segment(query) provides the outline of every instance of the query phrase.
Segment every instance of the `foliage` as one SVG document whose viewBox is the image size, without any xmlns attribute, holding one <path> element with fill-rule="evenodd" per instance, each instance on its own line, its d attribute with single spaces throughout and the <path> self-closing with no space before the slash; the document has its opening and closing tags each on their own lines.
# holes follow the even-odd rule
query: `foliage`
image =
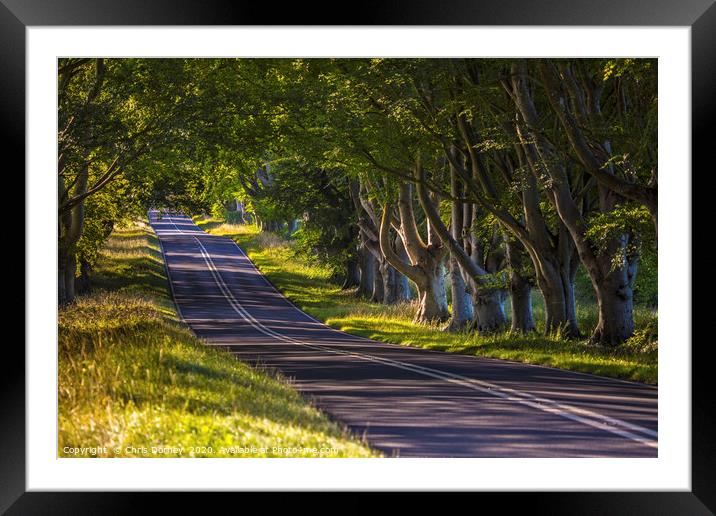
<svg viewBox="0 0 716 516">
<path fill-rule="evenodd" d="M 319 412 L 293 390 L 286 380 L 270 372 L 252 368 L 223 351 L 204 346 L 178 319 L 171 300 L 156 239 L 147 227 L 133 225 L 115 231 L 100 254 L 94 283 L 101 288 L 92 295 L 82 296 L 59 313 L 59 456 L 75 456 L 62 450 L 67 446 L 106 446 L 108 451 L 94 456 L 125 457 L 177 457 L 177 452 L 143 454 L 141 448 L 184 446 L 183 456 L 235 457 L 286 456 L 271 447 L 300 448 L 305 450 L 289 456 L 306 457 L 316 456 L 309 448 L 327 449 L 323 457 L 366 457 L 378 455 Z M 231 453 L 229 447 L 253 447 L 267 450 L 247 454 Z"/>
<path fill-rule="evenodd" d="M 625 259 L 625 254 L 640 254 L 642 244 L 653 246 L 655 242 L 653 226 L 649 212 L 642 206 L 638 206 L 630 203 L 620 205 L 608 212 L 601 212 L 593 214 L 589 221 L 589 226 L 585 234 L 600 252 L 606 252 L 607 246 L 614 238 L 623 235 L 631 236 L 628 245 L 620 249 L 621 254 L 616 255 L 611 259 L 616 266 Z"/>
<path fill-rule="evenodd" d="M 620 247 L 612 257 L 612 267 L 619 267 L 624 261 L 628 255 L 639 257 L 637 272 L 634 284 L 634 295 L 636 302 L 656 307 L 658 303 L 658 257 L 656 246 L 654 229 L 650 215 L 644 207 L 635 205 L 631 203 L 624 203 L 612 211 L 595 214 L 590 220 L 590 225 L 586 232 L 587 236 L 600 252 L 606 252 L 608 243 L 620 235 L 626 235 L 627 245 Z"/>
<path fill-rule="evenodd" d="M 658 326 L 656 318 L 648 320 L 647 324 L 635 330 L 634 334 L 624 344 L 625 349 L 631 352 L 646 354 L 645 353 L 657 354 L 658 350 Z"/>
<path fill-rule="evenodd" d="M 230 218 L 224 203 L 238 198 L 261 228 L 273 231 L 299 219 L 294 249 L 329 269 L 334 279 L 348 272 L 366 247 L 358 222 L 370 219 L 374 227 L 384 205 L 394 203 L 401 185 L 418 182 L 438 199 L 440 216 L 447 225 L 453 200 L 450 170 L 456 171 L 458 196 L 475 210 L 474 224 L 467 229 L 477 251 L 470 254 L 488 274 L 482 280 L 485 289 L 506 287 L 509 265 L 505 258 L 505 240 L 517 240 L 527 251 L 520 267 L 525 277 L 540 278 L 536 284 L 547 291 L 564 291 L 561 285 L 546 285 L 547 270 L 574 260 L 589 260 L 590 252 L 571 252 L 584 239 L 598 254 L 608 252 L 614 269 L 639 262 L 634 288 L 637 301 L 657 305 L 655 213 L 657 180 L 657 61 L 653 59 L 435 59 L 413 58 L 301 59 L 104 59 L 62 58 L 58 70 L 60 214 L 68 213 L 85 198 L 85 234 L 75 248 L 69 218 L 61 220 L 60 248 L 91 264 L 110 226 L 131 214 L 158 207 Z M 577 293 L 585 299 L 601 286 L 594 266 L 580 266 Z M 535 124 L 527 124 L 518 85 L 522 84 L 536 114 Z M 418 235 L 425 239 L 428 226 L 425 211 L 413 200 Z M 605 202 L 605 191 L 610 189 L 616 202 Z M 557 208 L 557 198 L 575 209 Z M 373 203 L 373 218 L 362 203 Z M 416 180 L 418 160 L 425 172 Z M 609 187 L 599 173 L 607 172 Z"/>
<path fill-rule="evenodd" d="M 536 332 L 525 336 L 518 336 L 508 333 L 486 336 L 473 333 L 445 333 L 440 326 L 421 325 L 413 323 L 415 304 L 405 303 L 388 306 L 357 299 L 330 281 L 331 271 L 314 262 L 295 259 L 291 241 L 277 242 L 273 239 L 270 246 L 263 245 L 255 228 L 248 226 L 226 227 L 219 222 L 197 220 L 198 224 L 210 233 L 233 237 L 259 268 L 279 290 L 304 311 L 337 329 L 376 340 L 397 344 L 424 347 L 437 350 L 512 360 L 650 383 L 657 382 L 657 356 L 652 343 L 641 348 L 613 349 L 590 346 L 583 341 L 562 340 L 558 335 L 544 336 Z M 637 327 L 645 336 L 642 342 L 651 342 L 648 328 L 656 328 L 656 316 L 651 310 L 639 308 L 637 312 Z M 586 327 L 596 324 L 597 313 L 594 304 L 579 306 L 579 315 Z M 533 309 L 538 314 L 543 312 L 542 300 L 535 296 Z"/>
<path fill-rule="evenodd" d="M 634 286 L 634 297 L 636 303 L 655 308 L 658 306 L 658 255 L 655 248 L 643 246 L 639 261 L 639 268 Z"/>
</svg>

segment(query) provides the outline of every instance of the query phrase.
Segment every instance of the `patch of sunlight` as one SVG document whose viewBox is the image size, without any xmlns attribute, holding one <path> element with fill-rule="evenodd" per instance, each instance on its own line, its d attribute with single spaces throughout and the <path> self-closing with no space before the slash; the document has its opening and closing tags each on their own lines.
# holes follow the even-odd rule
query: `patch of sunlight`
<svg viewBox="0 0 716 516">
<path fill-rule="evenodd" d="M 76 302 L 60 310 L 58 320 L 58 400 L 59 448 L 61 456 L 73 456 L 62 451 L 65 446 L 104 446 L 109 450 L 96 456 L 129 457 L 281 457 L 377 457 L 381 454 L 325 416 L 294 390 L 286 379 L 272 372 L 252 368 L 223 351 L 204 346 L 179 319 L 169 293 L 161 259 L 155 260 L 154 238 L 148 225 L 142 223 L 116 229 L 108 241 L 108 249 L 98 263 L 91 280 L 100 287 L 90 294 L 78 297 Z M 168 453 L 144 454 L 141 450 L 159 446 L 171 447 Z M 231 450 L 258 448 L 258 453 L 241 454 Z M 288 455 L 275 448 L 300 450 Z M 312 449 L 327 451 L 317 455 Z M 183 453 L 173 451 L 183 446 Z"/>
<path fill-rule="evenodd" d="M 291 242 L 274 234 L 260 233 L 255 226 L 241 226 L 225 233 L 221 221 L 215 221 L 205 228 L 213 234 L 225 234 L 235 240 L 270 281 L 295 304 L 312 316 L 335 328 L 354 334 L 390 343 L 532 363 L 651 383 L 657 382 L 657 352 L 636 352 L 627 346 L 619 350 L 588 346 L 584 340 L 564 340 L 555 335 L 543 335 L 544 301 L 537 290 L 533 296 L 533 309 L 538 331 L 528 335 L 516 335 L 507 331 L 487 335 L 474 332 L 449 333 L 442 330 L 444 325 L 422 325 L 413 323 L 416 307 L 414 303 L 401 303 L 389 306 L 371 302 L 356 295 L 356 291 L 342 291 L 339 286 L 330 282 L 330 273 L 328 269 L 296 252 Z M 597 321 L 596 305 L 578 305 L 578 315 L 583 333 L 588 336 Z M 650 310 L 636 307 L 634 316 L 637 329 L 656 322 L 658 315 Z"/>
</svg>

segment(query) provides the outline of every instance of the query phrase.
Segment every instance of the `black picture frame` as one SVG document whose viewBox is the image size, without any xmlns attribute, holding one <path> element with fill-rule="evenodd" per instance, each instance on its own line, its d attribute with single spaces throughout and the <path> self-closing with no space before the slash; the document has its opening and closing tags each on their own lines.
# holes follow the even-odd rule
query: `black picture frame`
<svg viewBox="0 0 716 516">
<path fill-rule="evenodd" d="M 660 0 L 646 3 L 639 0 L 545 0 L 537 2 L 522 0 L 433 2 L 429 0 L 400 0 L 352 4 L 350 18 L 334 6 L 281 3 L 280 7 L 267 2 L 175 0 L 0 0 L 0 121 L 2 156 L 19 156 L 14 170 L 25 170 L 24 154 L 16 152 L 25 145 L 25 31 L 28 26 L 66 25 L 71 26 L 102 25 L 285 25 L 539 25 L 690 26 L 692 41 L 692 170 L 708 172 L 713 168 L 713 160 L 709 160 L 715 135 L 716 93 L 716 7 L 713 0 Z M 713 514 L 716 510 L 716 434 L 712 388 L 708 385 L 713 365 L 708 356 L 711 343 L 707 340 L 692 346 L 692 492 L 669 492 L 511 493 L 507 494 L 485 493 L 480 495 L 500 498 L 499 503 L 509 506 L 526 504 L 531 512 L 539 514 Z M 150 493 L 128 493 L 26 492 L 25 383 L 25 353 L 22 347 L 5 345 L 3 373 L 0 377 L 3 416 L 0 428 L 0 511 L 9 514 L 123 514 L 143 506 Z M 174 493 L 161 501 L 166 511 L 175 507 L 188 508 L 185 494 Z M 692 260 L 692 271 L 698 263 Z M 696 197 L 691 206 L 698 206 Z"/>
</svg>

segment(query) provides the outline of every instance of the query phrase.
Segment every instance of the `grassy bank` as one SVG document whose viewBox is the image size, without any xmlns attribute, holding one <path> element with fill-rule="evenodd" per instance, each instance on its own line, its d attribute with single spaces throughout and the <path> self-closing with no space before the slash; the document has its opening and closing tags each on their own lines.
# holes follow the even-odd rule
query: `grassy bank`
<svg viewBox="0 0 716 516">
<path fill-rule="evenodd" d="M 261 234 L 252 226 L 225 224 L 213 219 L 197 220 L 198 224 L 211 233 L 228 236 L 236 240 L 273 284 L 302 309 L 333 327 L 354 334 L 390 343 L 422 347 L 431 349 L 512 360 L 631 380 L 652 383 L 657 383 L 657 349 L 650 334 L 655 332 L 657 317 L 650 309 L 636 308 L 635 313 L 637 335 L 632 341 L 618 349 L 611 349 L 589 346 L 583 341 L 565 341 L 556 336 L 545 336 L 539 331 L 527 336 L 515 336 L 508 333 L 486 336 L 469 333 L 445 333 L 437 326 L 412 324 L 415 307 L 409 303 L 387 306 L 358 299 L 352 291 L 343 291 L 329 280 L 330 273 L 319 265 L 297 255 L 289 242 L 271 234 Z M 597 319 L 596 306 L 586 304 L 578 307 L 580 324 L 585 335 L 589 334 Z M 540 296 L 534 295 L 534 309 L 536 321 L 544 320 Z"/>
<path fill-rule="evenodd" d="M 151 229 L 141 222 L 115 231 L 103 251 L 92 279 L 95 290 L 59 312 L 59 455 L 77 457 L 99 456 L 124 457 L 230 456 L 235 457 L 280 456 L 305 457 L 363 457 L 378 455 L 318 411 L 283 379 L 240 362 L 227 353 L 206 347 L 179 321 L 170 297 L 158 243 Z"/>
</svg>

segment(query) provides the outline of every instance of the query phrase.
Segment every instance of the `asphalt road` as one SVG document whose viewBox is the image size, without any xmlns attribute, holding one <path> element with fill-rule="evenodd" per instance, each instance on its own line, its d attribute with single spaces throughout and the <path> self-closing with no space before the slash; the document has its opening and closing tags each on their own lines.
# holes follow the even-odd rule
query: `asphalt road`
<svg viewBox="0 0 716 516">
<path fill-rule="evenodd" d="M 298 309 L 273 287 L 232 240 L 207 234 L 184 215 L 164 216 L 161 220 L 151 211 L 150 221 L 160 240 L 179 314 L 206 344 L 225 347 L 242 360 L 280 370 L 325 413 L 348 426 L 356 435 L 364 435 L 372 446 L 389 456 L 410 457 L 657 457 L 657 387 L 519 363 L 425 350 L 382 343 L 333 330 Z"/>
</svg>

